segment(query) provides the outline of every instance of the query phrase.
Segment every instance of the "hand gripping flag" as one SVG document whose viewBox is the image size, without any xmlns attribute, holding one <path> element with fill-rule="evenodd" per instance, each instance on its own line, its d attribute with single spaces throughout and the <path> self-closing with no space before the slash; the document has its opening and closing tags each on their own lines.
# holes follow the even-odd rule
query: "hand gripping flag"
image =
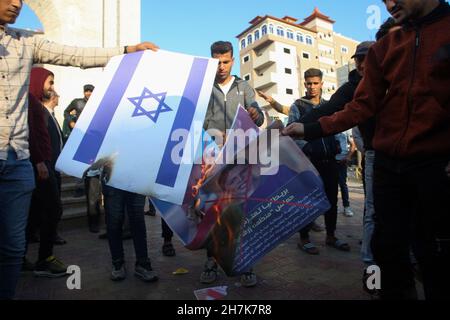
<svg viewBox="0 0 450 320">
<path fill-rule="evenodd" d="M 201 145 L 202 125 L 205 117 L 217 67 L 217 60 L 197 57 L 160 50 L 159 52 L 146 51 L 114 57 L 108 64 L 72 133 L 57 163 L 57 169 L 72 176 L 81 177 L 90 166 L 108 167 L 108 185 L 128 191 L 147 195 L 176 204 L 182 204 L 194 161 L 191 159 Z M 183 140 L 179 132 L 187 132 Z M 174 150 L 181 150 L 177 155 Z"/>
</svg>

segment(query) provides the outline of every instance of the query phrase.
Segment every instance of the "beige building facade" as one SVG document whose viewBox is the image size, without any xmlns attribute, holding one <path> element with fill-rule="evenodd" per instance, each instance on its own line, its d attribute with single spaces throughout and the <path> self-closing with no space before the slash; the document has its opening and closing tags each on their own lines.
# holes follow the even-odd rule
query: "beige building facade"
<svg viewBox="0 0 450 320">
<path fill-rule="evenodd" d="M 290 105 L 298 98 L 304 96 L 305 92 L 303 73 L 309 68 L 316 68 L 321 69 L 324 75 L 324 98 L 328 98 L 338 89 L 338 69 L 351 63 L 351 58 L 359 42 L 335 32 L 333 26 L 335 22 L 316 8 L 312 14 L 299 24 L 296 18 L 287 16 L 280 18 L 267 15 L 263 17 L 259 16 L 250 21 L 251 26 L 237 36 L 239 43 L 240 73 L 242 78 L 247 80 L 254 88 L 272 96 L 276 100 L 285 105 Z M 258 97 L 258 103 L 268 109 L 269 115 L 273 118 L 286 119 L 283 115 L 268 107 L 264 100 Z"/>
</svg>

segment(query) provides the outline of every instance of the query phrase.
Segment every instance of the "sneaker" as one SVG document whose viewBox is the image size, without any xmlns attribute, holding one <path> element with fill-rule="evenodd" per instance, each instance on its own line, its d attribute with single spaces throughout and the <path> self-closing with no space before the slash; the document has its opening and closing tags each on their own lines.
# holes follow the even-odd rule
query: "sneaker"
<svg viewBox="0 0 450 320">
<path fill-rule="evenodd" d="M 243 287 L 254 287 L 257 283 L 257 279 L 256 274 L 251 271 L 247 272 L 245 272 L 245 273 L 241 275 L 240 281 Z"/>
<path fill-rule="evenodd" d="M 301 241 L 297 244 L 298 248 L 304 251 L 309 254 L 313 255 L 317 255 L 320 253 L 317 247 L 312 243 L 308 240 L 299 240 Z"/>
<path fill-rule="evenodd" d="M 205 264 L 204 269 L 200 277 L 200 282 L 204 284 L 209 284 L 215 282 L 217 278 L 217 269 L 218 267 L 216 262 L 212 259 L 208 259 L 206 263 Z"/>
<path fill-rule="evenodd" d="M 51 256 L 46 259 L 41 261 L 37 261 L 34 271 L 34 275 L 37 277 L 41 277 L 54 278 L 63 277 L 67 275 L 67 267 L 60 261 L 53 256 Z"/>
<path fill-rule="evenodd" d="M 343 214 L 345 215 L 343 216 L 349 217 L 353 217 L 354 215 L 354 214 L 350 207 L 345 207 L 344 210 Z"/>
<path fill-rule="evenodd" d="M 125 279 L 126 277 L 126 270 L 124 261 L 119 261 L 117 262 L 113 262 L 111 275 L 110 279 L 113 281 L 121 281 Z"/>
<path fill-rule="evenodd" d="M 135 268 L 135 276 L 145 282 L 154 282 L 158 280 L 158 276 L 156 272 L 154 271 L 153 270 L 150 261 L 146 261 L 148 262 L 141 263 L 137 262 Z"/>
</svg>

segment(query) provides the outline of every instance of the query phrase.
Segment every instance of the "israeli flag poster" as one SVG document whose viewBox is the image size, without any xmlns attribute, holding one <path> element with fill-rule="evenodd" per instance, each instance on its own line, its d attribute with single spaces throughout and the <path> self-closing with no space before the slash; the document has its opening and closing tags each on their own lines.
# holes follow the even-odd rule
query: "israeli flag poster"
<svg viewBox="0 0 450 320">
<path fill-rule="evenodd" d="M 150 196 L 175 204 L 182 204 L 196 154 L 201 147 L 202 127 L 208 105 L 217 68 L 217 60 L 176 53 L 161 50 L 157 52 L 145 51 L 115 57 L 111 59 L 86 106 L 61 154 L 56 166 L 58 170 L 72 176 L 81 178 L 86 170 L 98 167 L 107 170 L 108 184 L 116 188 Z"/>
</svg>

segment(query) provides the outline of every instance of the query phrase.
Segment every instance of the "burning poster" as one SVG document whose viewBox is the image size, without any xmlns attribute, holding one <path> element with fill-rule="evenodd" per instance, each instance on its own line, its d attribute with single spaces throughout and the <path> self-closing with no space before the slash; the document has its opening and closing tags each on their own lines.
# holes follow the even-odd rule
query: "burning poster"
<svg viewBox="0 0 450 320">
<path fill-rule="evenodd" d="M 263 135 L 269 131 L 258 131 L 257 135 L 249 138 L 239 147 L 234 146 L 232 133 L 228 135 L 225 145 L 212 164 L 197 165 L 193 172 L 193 179 L 186 193 L 185 201 L 182 206 L 177 206 L 154 199 L 155 205 L 171 228 L 178 234 L 188 249 L 193 249 L 208 248 L 227 275 L 235 275 L 246 271 L 257 261 L 274 248 L 329 209 L 329 204 L 324 191 L 322 182 L 316 170 L 291 138 L 278 136 L 278 131 L 273 131 L 263 140 Z M 241 108 L 237 114 L 232 130 L 247 129 L 251 121 L 246 111 Z M 235 151 L 232 163 L 223 163 L 223 157 L 226 149 Z M 264 163 L 261 158 L 279 158 L 274 161 Z M 255 152 L 258 156 L 256 162 L 251 159 Z"/>
</svg>

